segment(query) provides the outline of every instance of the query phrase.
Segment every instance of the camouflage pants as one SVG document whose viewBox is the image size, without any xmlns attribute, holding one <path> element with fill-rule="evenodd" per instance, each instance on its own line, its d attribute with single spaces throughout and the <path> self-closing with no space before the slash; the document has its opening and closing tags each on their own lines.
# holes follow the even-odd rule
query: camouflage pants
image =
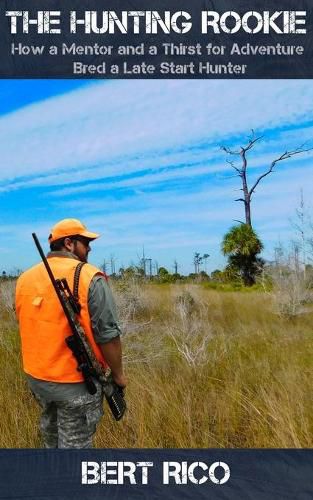
<svg viewBox="0 0 313 500">
<path fill-rule="evenodd" d="M 46 448 L 92 448 L 92 440 L 93 436 L 96 431 L 96 427 L 100 420 L 103 414 L 103 393 L 101 388 L 99 387 L 95 396 L 88 393 L 67 401 L 45 401 L 41 396 L 34 395 L 42 408 L 42 412 L 40 426 Z"/>
</svg>

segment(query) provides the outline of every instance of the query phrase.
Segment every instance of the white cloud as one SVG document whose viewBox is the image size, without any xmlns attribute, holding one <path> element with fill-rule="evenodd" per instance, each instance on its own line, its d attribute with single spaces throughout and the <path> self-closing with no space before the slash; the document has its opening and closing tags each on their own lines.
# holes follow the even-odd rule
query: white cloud
<svg viewBox="0 0 313 500">
<path fill-rule="evenodd" d="M 2 144 L 0 179 L 8 181 L 23 176 L 27 178 L 44 174 L 65 174 L 73 169 L 78 172 L 85 167 L 98 168 L 98 176 L 107 176 L 106 165 L 111 162 L 120 162 L 124 158 L 134 162 L 144 156 L 172 150 L 182 145 L 189 146 L 205 141 L 216 142 L 235 134 L 247 133 L 250 128 L 261 129 L 290 124 L 300 119 L 304 120 L 312 111 L 313 89 L 309 81 L 254 81 L 252 86 L 250 81 L 125 81 L 100 83 L 34 104 L 0 118 L 0 133 Z M 127 173 L 128 167 L 126 161 L 118 173 Z M 108 168 L 110 174 L 113 170 L 111 164 Z"/>
</svg>

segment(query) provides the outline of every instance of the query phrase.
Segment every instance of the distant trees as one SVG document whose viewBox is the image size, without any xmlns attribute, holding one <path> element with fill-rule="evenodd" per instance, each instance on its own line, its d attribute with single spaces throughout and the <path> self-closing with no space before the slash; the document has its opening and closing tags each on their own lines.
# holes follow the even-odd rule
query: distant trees
<svg viewBox="0 0 313 500">
<path fill-rule="evenodd" d="M 240 224 L 232 227 L 224 236 L 221 247 L 224 255 L 228 256 L 228 265 L 229 271 L 234 271 L 238 273 L 246 286 L 250 286 L 255 283 L 257 274 L 260 272 L 263 266 L 264 262 L 259 256 L 264 246 L 251 226 L 247 224 Z"/>
<path fill-rule="evenodd" d="M 158 271 L 158 277 L 163 281 L 167 281 L 168 278 L 170 273 L 169 272 L 165 267 L 160 267 Z"/>
<path fill-rule="evenodd" d="M 195 274 L 198 274 L 200 269 L 200 264 L 202 259 L 199 252 L 195 252 L 193 262 L 194 264 Z"/>
<path fill-rule="evenodd" d="M 211 279 L 215 281 L 222 282 L 223 280 L 223 272 L 221 270 L 217 269 L 215 269 L 215 270 L 211 272 Z"/>
<path fill-rule="evenodd" d="M 194 255 L 193 264 L 194 262 L 195 273 L 196 275 L 200 273 L 200 267 L 203 262 L 206 264 L 206 260 L 208 259 L 210 255 L 206 253 L 201 256 L 199 252 L 195 252 Z"/>
<path fill-rule="evenodd" d="M 164 267 L 160 267 L 158 270 L 158 274 L 156 278 L 159 283 L 174 283 L 179 280 L 183 279 L 184 277 L 179 274 L 180 273 L 175 272 L 172 274 Z"/>
<path fill-rule="evenodd" d="M 23 272 L 24 271 L 20 268 L 14 267 L 14 268 L 8 271 L 3 270 L 1 274 L 0 272 L 0 280 L 3 281 L 9 280 L 13 280 L 19 277 Z"/>
</svg>

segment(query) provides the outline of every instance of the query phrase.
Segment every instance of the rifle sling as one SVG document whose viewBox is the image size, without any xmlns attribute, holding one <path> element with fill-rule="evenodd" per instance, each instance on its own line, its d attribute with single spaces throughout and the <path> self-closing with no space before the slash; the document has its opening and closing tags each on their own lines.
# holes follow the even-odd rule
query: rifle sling
<svg viewBox="0 0 313 500">
<path fill-rule="evenodd" d="M 75 270 L 73 284 L 73 296 L 76 303 L 79 304 L 79 295 L 78 291 L 79 287 L 79 283 L 80 275 L 82 268 L 85 264 L 85 262 L 80 262 L 77 266 Z"/>
</svg>

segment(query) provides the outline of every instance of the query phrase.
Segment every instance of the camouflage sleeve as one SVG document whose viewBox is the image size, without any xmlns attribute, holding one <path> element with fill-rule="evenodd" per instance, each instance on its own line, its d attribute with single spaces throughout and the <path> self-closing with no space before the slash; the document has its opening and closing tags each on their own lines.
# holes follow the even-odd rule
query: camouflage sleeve
<svg viewBox="0 0 313 500">
<path fill-rule="evenodd" d="M 102 275 L 96 275 L 92 280 L 89 288 L 88 297 L 88 305 L 91 322 L 95 340 L 98 344 L 106 343 L 121 334 L 120 328 L 118 322 L 115 302 L 109 285 Z"/>
</svg>

